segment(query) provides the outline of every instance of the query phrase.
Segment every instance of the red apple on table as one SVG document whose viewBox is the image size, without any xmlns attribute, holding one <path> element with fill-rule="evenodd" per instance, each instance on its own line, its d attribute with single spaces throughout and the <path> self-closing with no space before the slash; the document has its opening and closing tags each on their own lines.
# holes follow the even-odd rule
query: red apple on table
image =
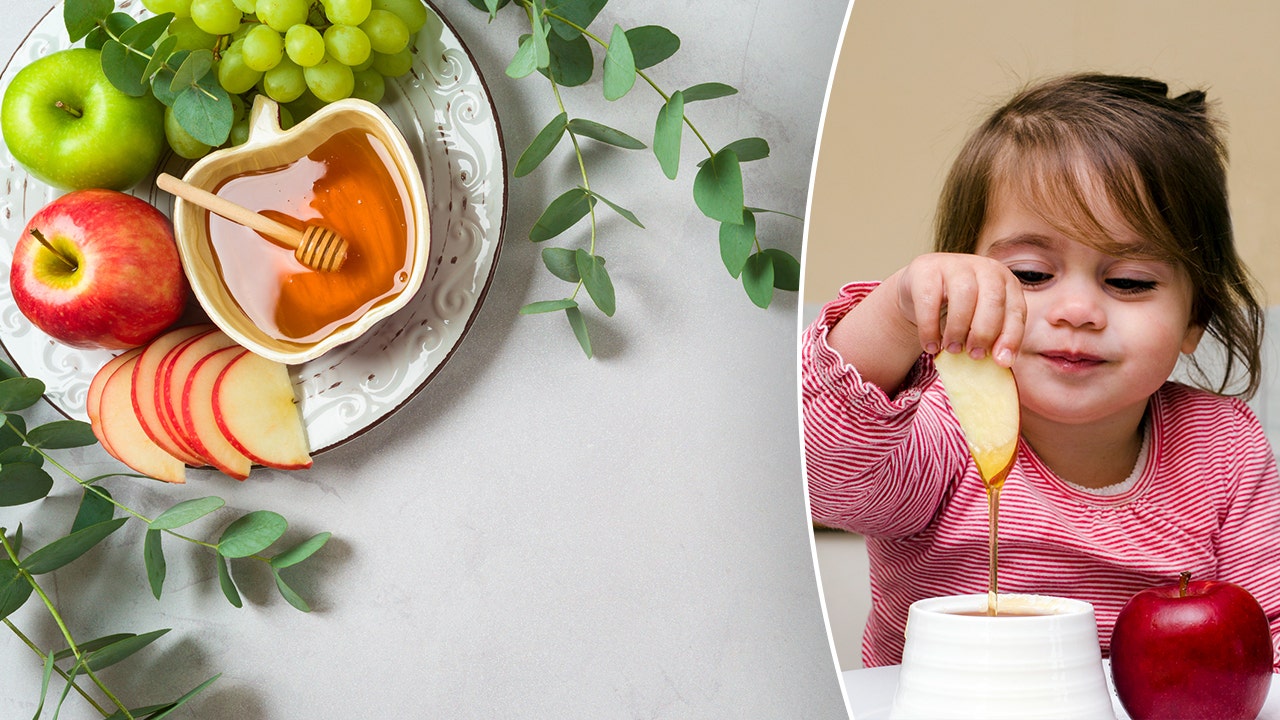
<svg viewBox="0 0 1280 720">
<path fill-rule="evenodd" d="M 1208 580 L 1190 581 L 1190 573 L 1184 573 L 1178 584 L 1143 590 L 1132 597 L 1118 614 L 1111 638 L 1111 670 L 1117 695 L 1132 720 L 1163 718 L 1194 718 L 1201 720 L 1256 718 L 1268 695 L 1273 670 L 1273 648 L 1268 618 L 1257 600 L 1245 588 L 1232 583 Z"/>
<path fill-rule="evenodd" d="M 67 345 L 84 348 L 126 349 L 142 345 L 179 319 L 185 308 L 190 289 L 182 270 L 169 219 L 145 200 L 113 190 L 91 189 L 72 192 L 57 198 L 34 214 L 16 244 L 9 279 L 14 300 L 22 314 L 49 336 Z"/>
</svg>

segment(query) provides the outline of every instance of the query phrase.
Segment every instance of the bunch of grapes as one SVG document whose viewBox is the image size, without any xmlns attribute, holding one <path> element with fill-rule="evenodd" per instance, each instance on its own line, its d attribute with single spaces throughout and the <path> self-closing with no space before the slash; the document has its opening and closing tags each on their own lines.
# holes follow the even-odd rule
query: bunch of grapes
<svg viewBox="0 0 1280 720">
<path fill-rule="evenodd" d="M 237 145 L 247 137 L 248 125 L 245 109 L 258 92 L 281 104 L 282 123 L 287 125 L 328 103 L 353 96 L 376 103 L 383 98 L 387 80 L 408 73 L 412 63 L 412 40 L 428 19 L 422 0 L 142 0 L 143 7 L 157 15 L 168 12 L 174 15 L 165 34 L 177 38 L 176 50 L 212 49 L 215 59 L 213 71 L 219 84 L 231 96 L 236 118 L 227 142 Z M 210 147 L 191 137 L 174 119 L 171 107 L 166 118 L 166 132 L 170 145 L 181 156 L 193 159 L 208 153 Z"/>
</svg>

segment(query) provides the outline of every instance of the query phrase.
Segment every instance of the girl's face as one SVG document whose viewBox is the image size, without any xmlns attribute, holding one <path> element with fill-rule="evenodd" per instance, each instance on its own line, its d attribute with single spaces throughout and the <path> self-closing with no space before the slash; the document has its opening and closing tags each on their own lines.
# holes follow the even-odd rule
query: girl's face
<svg viewBox="0 0 1280 720">
<path fill-rule="evenodd" d="M 1193 352 L 1204 330 L 1191 322 L 1192 287 L 1185 270 L 1157 259 L 1136 259 L 1109 255 L 1060 231 L 1023 204 L 1014 192 L 995 192 L 975 252 L 1002 261 L 1022 283 L 1028 310 L 1024 342 L 1013 366 L 1024 412 L 1053 423 L 1080 424 L 1142 417 L 1148 398 L 1168 379 L 1181 353 Z M 1144 242 L 1114 211 L 1099 216 L 1116 240 L 1139 248 Z"/>
</svg>

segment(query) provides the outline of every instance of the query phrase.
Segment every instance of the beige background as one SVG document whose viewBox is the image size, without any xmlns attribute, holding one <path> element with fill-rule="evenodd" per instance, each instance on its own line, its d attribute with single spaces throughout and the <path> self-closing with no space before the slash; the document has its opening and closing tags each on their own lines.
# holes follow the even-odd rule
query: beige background
<svg viewBox="0 0 1280 720">
<path fill-rule="evenodd" d="M 883 278 L 930 247 L 933 210 L 943 177 L 963 138 L 990 111 L 1023 84 L 1057 73 L 1088 70 L 1151 76 L 1168 82 L 1175 93 L 1194 87 L 1205 88 L 1227 125 L 1232 203 L 1239 247 L 1273 303 L 1280 303 L 1280 202 L 1280 45 L 1274 38 L 1280 23 L 1280 3 L 1110 0 L 1057 1 L 1041 0 L 855 0 L 838 60 L 820 141 L 804 261 L 803 299 L 806 320 L 847 281 Z M 860 639 L 869 597 L 865 552 L 859 536 L 820 530 L 816 535 L 816 554 L 832 638 L 841 669 L 858 668 Z M 1264 419 L 1280 415 L 1275 393 L 1265 394 L 1255 408 Z"/>
</svg>

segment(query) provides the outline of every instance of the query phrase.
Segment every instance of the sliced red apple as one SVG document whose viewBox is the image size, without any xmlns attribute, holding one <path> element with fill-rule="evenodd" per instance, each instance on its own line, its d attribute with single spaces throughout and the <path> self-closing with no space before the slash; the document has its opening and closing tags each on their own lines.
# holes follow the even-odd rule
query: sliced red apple
<svg viewBox="0 0 1280 720">
<path fill-rule="evenodd" d="M 138 356 L 142 352 L 142 348 L 134 348 L 115 356 L 106 362 L 95 374 L 91 381 L 86 394 L 86 411 L 93 433 L 105 450 L 110 453 L 110 449 L 101 430 L 100 415 L 99 411 L 102 392 L 108 379 L 127 361 Z"/>
<path fill-rule="evenodd" d="M 101 429 L 105 439 L 104 446 L 111 455 L 135 471 L 160 480 L 173 483 L 185 483 L 185 466 L 183 462 L 167 452 L 150 438 L 143 428 L 134 411 L 132 401 L 132 375 L 139 356 L 135 356 L 122 362 L 106 381 L 101 392 L 98 412 Z"/>
<path fill-rule="evenodd" d="M 255 462 L 265 466 L 280 469 L 306 469 L 312 465 L 308 440 L 287 366 L 251 353 L 245 353 L 229 363 L 217 380 L 213 396 L 213 406 L 217 424 L 231 444 Z"/>
<path fill-rule="evenodd" d="M 131 401 L 140 423 L 147 435 L 168 453 L 189 465 L 198 467 L 208 463 L 192 449 L 184 444 L 164 421 L 160 411 L 160 401 L 159 370 L 163 360 L 173 348 L 190 338 L 212 330 L 211 325 L 193 325 L 167 331 L 150 342 L 138 358 L 133 368 Z"/>
<path fill-rule="evenodd" d="M 203 457 L 208 457 L 208 451 L 187 425 L 182 409 L 187 382 L 193 370 L 200 360 L 218 350 L 235 346 L 236 342 L 219 329 L 191 338 L 172 350 L 161 367 L 160 409 L 162 417 L 166 419 L 182 441 Z"/>
<path fill-rule="evenodd" d="M 965 353 L 942 352 L 934 358 L 936 368 L 971 453 L 985 482 L 989 485 L 999 485 L 1014 462 L 1020 429 L 1020 408 L 1017 387 L 1011 370 L 997 364 L 989 355 L 977 360 Z"/>
<path fill-rule="evenodd" d="M 252 460 L 234 446 L 219 429 L 215 416 L 213 399 L 216 382 L 228 364 L 249 351 L 237 345 L 212 351 L 199 359 L 188 374 L 182 393 L 181 411 L 183 416 L 183 423 L 212 465 L 227 475 L 240 480 L 248 478 L 252 465 Z"/>
</svg>

